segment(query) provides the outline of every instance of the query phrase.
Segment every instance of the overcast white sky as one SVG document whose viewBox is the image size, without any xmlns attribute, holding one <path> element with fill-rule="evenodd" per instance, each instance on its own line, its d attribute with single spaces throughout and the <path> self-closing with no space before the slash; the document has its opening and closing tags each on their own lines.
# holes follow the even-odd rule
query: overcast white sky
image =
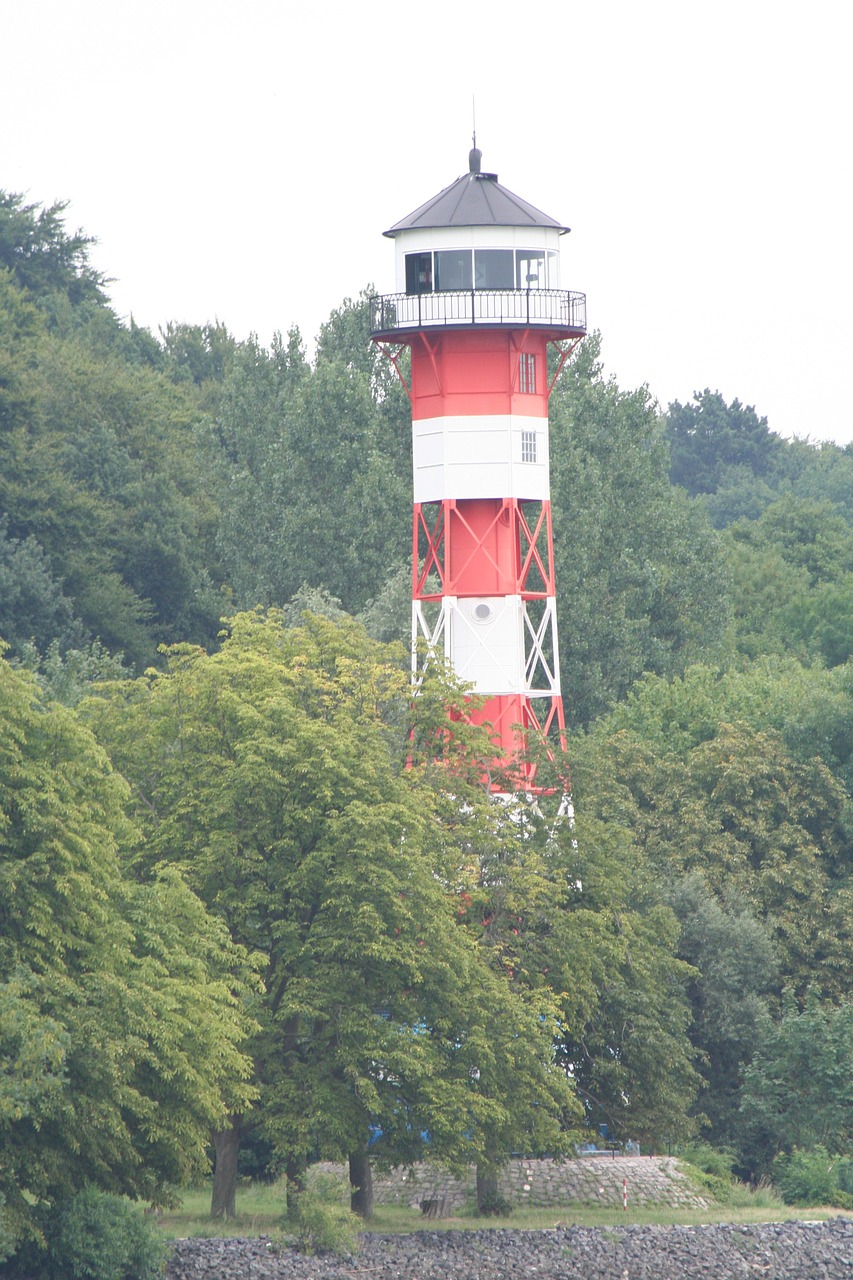
<svg viewBox="0 0 853 1280">
<path fill-rule="evenodd" d="M 218 317 L 240 338 L 255 331 L 263 343 L 297 323 L 309 345 L 332 308 L 370 283 L 387 293 L 394 290 L 393 244 L 380 233 L 467 170 L 474 100 L 483 165 L 516 193 L 573 229 L 563 243 L 563 286 L 587 292 L 589 325 L 602 331 L 605 366 L 626 390 L 646 382 L 663 406 L 707 386 L 755 407 L 782 434 L 853 441 L 853 290 L 851 128 L 851 0 L 678 0 L 561 0 L 543 6 L 497 0 L 433 0 L 427 5 L 302 0 L 0 0 L 0 186 L 40 203 L 69 198 L 69 223 L 99 238 L 94 263 L 111 277 L 116 311 L 154 329 L 170 320 L 201 323 Z"/>
</svg>

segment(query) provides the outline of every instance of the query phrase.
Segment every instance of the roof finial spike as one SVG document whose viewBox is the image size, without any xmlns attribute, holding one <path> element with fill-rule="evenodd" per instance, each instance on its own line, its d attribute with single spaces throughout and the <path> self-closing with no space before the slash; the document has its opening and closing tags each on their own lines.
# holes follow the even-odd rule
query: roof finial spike
<svg viewBox="0 0 853 1280">
<path fill-rule="evenodd" d="M 476 112 L 475 99 L 472 95 L 472 116 L 473 126 L 472 139 L 473 145 L 469 155 L 469 172 L 472 174 L 479 174 L 481 170 L 481 166 L 482 152 L 477 148 L 476 137 Z"/>
</svg>

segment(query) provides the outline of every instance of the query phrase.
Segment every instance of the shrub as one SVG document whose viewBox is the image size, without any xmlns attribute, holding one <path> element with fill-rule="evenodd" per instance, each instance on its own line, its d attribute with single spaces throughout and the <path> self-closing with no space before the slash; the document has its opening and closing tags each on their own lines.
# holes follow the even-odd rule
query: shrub
<svg viewBox="0 0 853 1280">
<path fill-rule="evenodd" d="M 734 1161 L 734 1154 L 727 1150 L 715 1148 L 706 1143 L 697 1142 L 680 1146 L 677 1150 L 678 1157 L 710 1176 L 725 1180 L 731 1180 Z"/>
<path fill-rule="evenodd" d="M 283 1230 L 294 1239 L 295 1247 L 306 1253 L 330 1253 L 340 1256 L 353 1254 L 358 1250 L 361 1222 L 345 1202 L 349 1187 L 342 1178 L 326 1174 L 313 1177 L 309 1186 L 299 1194 L 294 1203 L 292 1213 L 283 1221 Z"/>
<path fill-rule="evenodd" d="M 735 1184 L 732 1172 L 733 1157 L 727 1152 L 716 1149 L 704 1143 L 698 1143 L 681 1146 L 677 1150 L 677 1154 L 682 1166 L 682 1171 L 698 1192 L 721 1203 L 728 1203 Z"/>
<path fill-rule="evenodd" d="M 121 1197 L 102 1192 L 90 1187 L 54 1205 L 47 1215 L 44 1224 L 45 1249 L 38 1254 L 31 1250 L 17 1261 L 24 1264 L 28 1275 L 38 1276 L 42 1280 L 159 1280 L 163 1273 L 168 1247 L 156 1227 Z"/>
<path fill-rule="evenodd" d="M 818 1146 L 808 1151 L 796 1149 L 791 1153 L 778 1155 L 773 1164 L 773 1176 L 785 1203 L 799 1205 L 831 1205 L 843 1208 L 853 1208 L 853 1194 L 845 1188 L 850 1182 L 849 1160 L 842 1160 L 830 1154 L 824 1146 Z"/>
<path fill-rule="evenodd" d="M 837 1168 L 837 1175 L 838 1185 L 841 1191 L 848 1194 L 853 1195 L 853 1160 L 849 1157 L 843 1157 L 838 1161 Z"/>
<path fill-rule="evenodd" d="M 682 1164 L 682 1171 L 699 1193 L 731 1208 L 767 1208 L 780 1204 L 780 1199 L 774 1188 L 766 1181 L 754 1187 L 743 1182 L 732 1173 L 734 1154 L 726 1149 L 717 1149 L 703 1143 L 680 1146 L 677 1154 Z"/>
</svg>

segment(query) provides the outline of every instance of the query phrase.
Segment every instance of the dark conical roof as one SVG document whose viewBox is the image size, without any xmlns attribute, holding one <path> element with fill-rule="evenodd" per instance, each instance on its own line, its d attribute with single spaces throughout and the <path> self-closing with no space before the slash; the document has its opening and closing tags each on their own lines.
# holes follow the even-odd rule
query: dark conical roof
<svg viewBox="0 0 853 1280">
<path fill-rule="evenodd" d="M 480 153 L 475 147 L 469 155 L 470 171 L 383 233 L 391 238 L 406 230 L 451 227 L 491 226 L 507 227 L 553 227 L 564 233 L 571 230 L 545 214 L 498 183 L 496 174 L 480 172 Z"/>
</svg>

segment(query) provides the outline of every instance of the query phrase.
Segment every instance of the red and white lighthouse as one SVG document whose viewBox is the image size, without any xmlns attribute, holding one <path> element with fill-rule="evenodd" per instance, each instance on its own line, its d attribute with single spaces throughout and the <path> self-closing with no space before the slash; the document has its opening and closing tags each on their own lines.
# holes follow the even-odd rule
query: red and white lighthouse
<svg viewBox="0 0 853 1280">
<path fill-rule="evenodd" d="M 585 295 L 560 288 L 560 239 L 569 230 L 499 184 L 495 174 L 481 172 L 481 153 L 474 145 L 467 173 L 384 233 L 395 240 L 397 292 L 372 299 L 371 335 L 400 369 L 399 357 L 407 346 L 411 351 L 411 379 L 403 378 L 412 403 L 414 500 L 412 587 L 413 664 L 415 673 L 438 650 L 486 702 L 472 717 L 493 725 L 494 766 L 510 767 L 514 789 L 534 789 L 533 767 L 525 759 L 526 733 L 564 728 L 559 666 L 550 496 L 548 398 L 561 365 L 586 332 Z M 557 349 L 549 379 L 549 349 Z"/>
</svg>

